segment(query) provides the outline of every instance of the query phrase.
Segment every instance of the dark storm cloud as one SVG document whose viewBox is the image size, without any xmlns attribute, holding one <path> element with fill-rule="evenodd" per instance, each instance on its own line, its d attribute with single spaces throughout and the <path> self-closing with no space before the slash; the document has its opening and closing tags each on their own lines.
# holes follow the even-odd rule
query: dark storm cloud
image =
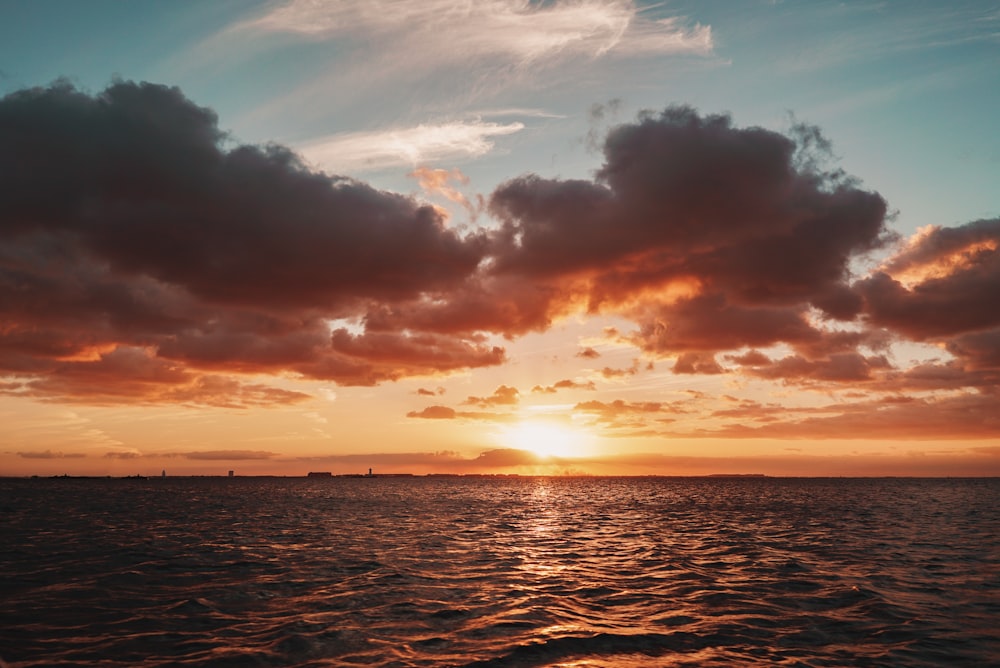
<svg viewBox="0 0 1000 668">
<path fill-rule="evenodd" d="M 902 372 L 887 374 L 882 383 L 910 390 L 975 388 L 983 393 L 983 401 L 993 401 L 993 409 L 1000 410 L 996 389 L 1000 379 L 1000 219 L 976 221 L 950 228 L 932 227 L 921 230 L 875 274 L 856 283 L 855 290 L 864 298 L 864 316 L 870 322 L 907 339 L 934 343 L 952 355 L 954 360 L 924 362 Z"/>
<path fill-rule="evenodd" d="M 492 195 L 491 210 L 503 223 L 495 241 L 495 272 L 500 275 L 524 275 L 581 292 L 590 309 L 623 313 L 642 325 L 633 342 L 654 353 L 703 352 L 821 339 L 822 334 L 805 319 L 808 308 L 815 307 L 836 318 L 854 318 L 862 301 L 849 287 L 851 258 L 880 248 L 888 236 L 885 226 L 886 203 L 878 194 L 864 190 L 838 172 L 819 170 L 824 144 L 817 130 L 799 127 L 788 136 L 758 128 L 736 128 L 727 116 L 702 116 L 688 107 L 673 107 L 610 130 L 604 146 L 605 162 L 594 181 L 561 181 L 529 175 L 506 182 Z"/>
<path fill-rule="evenodd" d="M 675 373 L 735 373 L 807 384 L 862 382 L 878 391 L 921 386 L 989 388 L 1000 361 L 1000 219 L 923 231 L 872 275 L 859 280 L 850 274 L 851 261 L 882 248 L 890 238 L 883 197 L 824 164 L 829 145 L 817 129 L 798 125 L 787 133 L 735 126 L 729 117 L 676 106 L 611 128 L 603 144 L 604 163 L 590 180 L 546 179 L 531 173 L 502 183 L 488 200 L 495 228 L 459 233 L 437 209 L 345 177 L 310 171 L 286 147 L 237 145 L 219 129 L 215 112 L 195 105 L 175 88 L 119 81 L 93 96 L 64 83 L 12 93 L 0 100 L 0 369 L 2 393 L 98 403 L 168 402 L 237 407 L 299 402 L 307 396 L 232 375 L 281 374 L 359 386 L 505 363 L 507 352 L 492 339 L 546 330 L 558 318 L 583 311 L 625 318 L 636 326 L 615 336 L 653 357 L 673 358 Z M 889 343 L 900 338 L 937 343 L 954 358 L 899 371 L 890 368 Z M 501 420 L 492 413 L 435 414 L 433 406 L 410 416 Z M 757 350 L 781 344 L 793 353 L 773 361 Z M 604 377 L 637 374 L 638 362 L 629 369 L 604 368 Z M 511 400 L 493 395 L 471 402 L 489 408 Z M 577 356 L 593 360 L 599 353 L 584 347 Z"/>
<path fill-rule="evenodd" d="M 285 371 L 347 383 L 370 384 L 409 375 L 500 363 L 503 351 L 466 339 L 395 333 L 375 339 L 328 330 L 328 320 L 361 313 L 371 299 L 387 303 L 414 299 L 430 291 L 447 291 L 473 273 L 485 255 L 486 235 L 454 233 L 435 209 L 347 178 L 311 172 L 285 147 L 234 145 L 219 128 L 214 112 L 191 103 L 177 88 L 119 81 L 93 96 L 64 83 L 16 92 L 0 99 L 0 291 L 5 298 L 0 303 L 0 371 L 34 378 L 33 392 L 88 397 L 86 377 L 120 374 L 120 400 L 175 400 L 163 391 L 142 391 L 158 385 L 176 387 L 179 399 L 207 385 L 202 371 L 261 373 Z"/>
<path fill-rule="evenodd" d="M 439 214 L 404 197 L 381 192 L 353 180 L 308 172 L 291 152 L 279 146 L 238 146 L 226 151 L 215 114 L 188 101 L 178 89 L 148 84 L 117 83 L 93 97 L 65 85 L 15 92 L 0 102 L 0 174 L 5 184 L 2 236 L 15 241 L 32 234 L 73 244 L 75 252 L 89 255 L 117 276 L 146 275 L 218 304 L 331 305 L 365 296 L 393 298 L 416 295 L 422 289 L 446 285 L 469 274 L 482 258 L 481 243 L 466 242 L 444 228 Z"/>
<path fill-rule="evenodd" d="M 853 351 L 834 354 L 822 359 L 808 359 L 799 355 L 788 356 L 778 360 L 761 360 L 755 356 L 751 359 L 743 359 L 744 373 L 754 377 L 769 379 L 780 379 L 790 383 L 801 383 L 815 381 L 842 383 L 857 383 L 872 380 L 877 372 L 891 368 L 891 364 L 884 355 L 866 356 Z"/>
<path fill-rule="evenodd" d="M 871 321 L 918 340 L 924 340 L 1000 327 L 1000 219 L 977 221 L 953 228 L 934 228 L 916 237 L 913 243 L 887 263 L 884 271 L 858 283 L 857 290 L 865 299 L 867 315 Z"/>
<path fill-rule="evenodd" d="M 948 340 L 946 344 L 947 350 L 957 358 L 961 359 L 970 370 L 1000 370 L 1000 328 L 984 331 L 974 332 L 957 336 Z"/>
<path fill-rule="evenodd" d="M 477 276 L 454 285 L 449 291 L 427 293 L 430 298 L 388 305 L 383 302 L 369 309 L 364 316 L 365 327 L 371 331 L 416 329 L 456 335 L 477 331 L 496 332 L 508 337 L 515 337 L 529 332 L 546 330 L 556 318 L 571 312 L 576 308 L 574 292 L 562 284 L 541 282 L 529 277 L 506 275 L 500 276 L 481 271 Z"/>
</svg>

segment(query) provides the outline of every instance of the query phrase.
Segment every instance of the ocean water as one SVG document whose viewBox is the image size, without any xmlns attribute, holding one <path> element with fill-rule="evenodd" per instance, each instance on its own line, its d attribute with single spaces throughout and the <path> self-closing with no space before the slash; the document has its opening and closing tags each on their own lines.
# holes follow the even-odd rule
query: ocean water
<svg viewBox="0 0 1000 668">
<path fill-rule="evenodd" d="M 0 656 L 7 666 L 740 666 L 1000 666 L 1000 479 L 550 478 L 453 478 L 306 479 L 222 478 L 0 480 Z"/>
</svg>

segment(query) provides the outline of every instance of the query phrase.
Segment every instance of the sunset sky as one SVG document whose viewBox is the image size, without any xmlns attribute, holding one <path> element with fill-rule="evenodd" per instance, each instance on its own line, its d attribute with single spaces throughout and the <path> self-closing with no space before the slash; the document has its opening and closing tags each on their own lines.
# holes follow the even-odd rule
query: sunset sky
<svg viewBox="0 0 1000 668">
<path fill-rule="evenodd" d="M 383 472 L 848 475 L 1000 475 L 1000 8 L 991 2 L 730 0 L 684 2 L 447 0 L 132 2 L 0 1 L 0 475 L 279 474 Z"/>
</svg>

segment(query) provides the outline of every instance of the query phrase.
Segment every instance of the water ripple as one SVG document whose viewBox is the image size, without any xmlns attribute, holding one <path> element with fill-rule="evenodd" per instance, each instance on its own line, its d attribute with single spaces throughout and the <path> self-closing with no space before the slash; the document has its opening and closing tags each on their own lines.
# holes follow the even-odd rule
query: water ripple
<svg viewBox="0 0 1000 668">
<path fill-rule="evenodd" d="M 0 553 L 0 657 L 11 666 L 92 665 L 113 666 L 716 666 L 747 665 L 844 666 L 1000 665 L 1000 642 L 995 631 L 1000 605 L 1000 480 L 591 479 L 378 478 L 332 479 L 1 480 L 6 547 Z"/>
</svg>

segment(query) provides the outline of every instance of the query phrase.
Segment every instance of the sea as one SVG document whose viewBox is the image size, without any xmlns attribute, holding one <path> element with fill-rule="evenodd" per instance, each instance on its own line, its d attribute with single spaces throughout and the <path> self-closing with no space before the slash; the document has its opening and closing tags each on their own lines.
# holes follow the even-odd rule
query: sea
<svg viewBox="0 0 1000 668">
<path fill-rule="evenodd" d="M 1000 479 L 668 477 L 339 477 L 325 478 L 0 479 L 0 666 L 505 666 L 616 667 L 689 666 L 1000 666 Z"/>
</svg>

